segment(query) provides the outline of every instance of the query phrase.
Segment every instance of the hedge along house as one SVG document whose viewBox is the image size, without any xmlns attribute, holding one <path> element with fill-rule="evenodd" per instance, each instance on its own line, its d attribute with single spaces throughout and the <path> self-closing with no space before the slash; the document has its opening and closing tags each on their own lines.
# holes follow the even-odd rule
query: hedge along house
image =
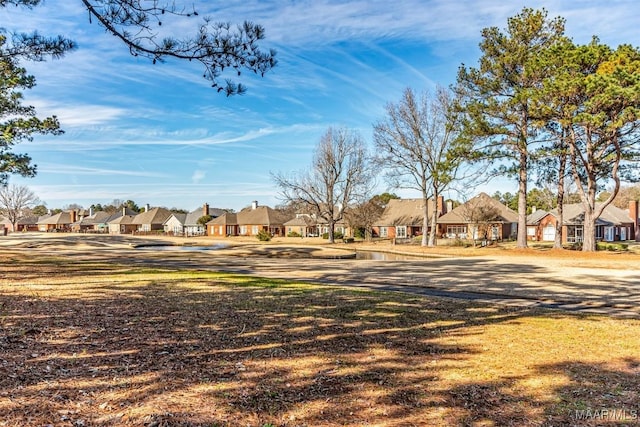
<svg viewBox="0 0 640 427">
<path fill-rule="evenodd" d="M 621 209 L 613 205 L 608 205 L 596 221 L 595 234 L 596 240 L 609 242 L 631 240 L 640 241 L 640 237 L 638 233 L 638 201 L 631 201 L 627 210 Z M 584 206 L 580 203 L 564 205 L 563 212 L 562 237 L 562 244 L 582 243 L 584 236 Z M 527 236 L 532 240 L 554 242 L 556 232 L 558 211 L 555 209 L 542 215 L 538 214 L 539 219 L 533 215 L 538 213 L 530 214 L 527 221 Z"/>
<path fill-rule="evenodd" d="M 424 199 L 390 199 L 383 213 L 372 228 L 372 233 L 374 237 L 403 239 L 423 235 L 424 204 Z M 431 198 L 427 201 L 429 224 L 431 224 L 432 215 L 436 214 L 440 218 L 445 213 L 447 208 L 444 202 L 444 198 L 440 196 L 437 205 Z"/>
<path fill-rule="evenodd" d="M 485 193 L 480 193 L 475 197 L 444 214 L 439 220 L 439 228 L 438 233 L 440 237 L 447 238 L 474 239 L 501 240 L 515 237 L 517 233 L 518 214 L 514 211 Z"/>
</svg>

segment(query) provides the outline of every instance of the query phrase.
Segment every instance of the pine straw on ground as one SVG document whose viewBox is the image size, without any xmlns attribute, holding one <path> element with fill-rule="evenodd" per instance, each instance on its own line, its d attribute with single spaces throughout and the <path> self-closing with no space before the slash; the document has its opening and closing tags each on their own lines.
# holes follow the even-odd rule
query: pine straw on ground
<svg viewBox="0 0 640 427">
<path fill-rule="evenodd" d="M 155 270 L 124 266 L 76 262 L 7 253 L 0 256 L 0 426 L 310 426 L 593 425 L 637 420 L 640 384 L 640 321 L 485 306 L 471 303 L 387 293 L 366 292 L 206 272 Z"/>
</svg>

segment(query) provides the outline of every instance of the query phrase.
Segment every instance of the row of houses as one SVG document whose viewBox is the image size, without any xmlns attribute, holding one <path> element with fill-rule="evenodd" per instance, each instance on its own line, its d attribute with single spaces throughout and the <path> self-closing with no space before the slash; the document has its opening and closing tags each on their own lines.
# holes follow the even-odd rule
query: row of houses
<svg viewBox="0 0 640 427">
<path fill-rule="evenodd" d="M 518 213 L 482 192 L 472 199 L 454 208 L 450 204 L 445 204 L 442 200 L 435 204 L 431 199 L 428 203 L 430 215 L 438 215 L 438 225 L 437 234 L 439 238 L 452 238 L 502 240 L 516 237 L 518 228 Z M 381 237 L 406 238 L 422 234 L 423 201 L 418 199 L 391 200 L 381 218 L 376 222 L 381 225 L 373 227 L 374 234 Z M 595 232 L 597 240 L 609 242 L 631 240 L 640 241 L 639 201 L 630 201 L 628 209 L 621 209 L 613 205 L 608 205 L 596 222 Z M 547 211 L 534 209 L 533 213 L 527 216 L 527 238 L 531 241 L 555 242 L 559 214 L 558 209 Z M 584 233 L 584 208 L 581 203 L 563 205 L 562 243 L 570 244 L 583 242 Z"/>
<path fill-rule="evenodd" d="M 162 207 L 151 208 L 147 205 L 141 214 L 125 208 L 113 214 L 80 210 L 73 210 L 39 218 L 23 218 L 18 222 L 17 231 L 76 232 L 121 234 L 144 233 L 162 233 L 187 236 L 206 235 L 217 237 L 242 236 L 254 236 L 264 230 L 274 236 L 294 235 L 304 237 L 316 237 L 328 232 L 328 225 L 323 221 L 306 214 L 298 214 L 293 218 L 288 217 L 282 211 L 259 205 L 254 201 L 250 207 L 236 213 L 210 207 L 205 203 L 203 207 L 186 214 L 174 213 Z M 454 208 L 451 202 L 445 203 L 444 198 L 427 201 L 429 219 L 437 215 L 437 237 L 444 238 L 502 240 L 516 237 L 518 222 L 518 214 L 485 193 L 480 194 Z M 422 235 L 423 231 L 424 203 L 422 199 L 392 199 L 370 231 L 374 237 L 402 240 Z M 596 223 L 596 238 L 603 241 L 640 240 L 640 231 L 638 225 L 638 201 L 633 201 L 625 211 L 609 204 Z M 530 241 L 554 241 L 559 216 L 557 210 L 549 211 L 538 210 L 527 217 L 527 236 Z M 584 212 L 581 204 L 564 205 L 562 231 L 563 243 L 578 243 L 582 241 L 584 226 Z M 353 236 L 354 232 L 345 222 L 338 222 L 335 230 L 346 236 Z M 202 217 L 212 217 L 203 225 Z"/>
<path fill-rule="evenodd" d="M 125 234 L 159 232 L 180 235 L 206 235 L 206 225 L 199 223 L 199 219 L 204 216 L 218 216 L 226 211 L 219 209 L 211 209 L 207 203 L 203 207 L 188 213 L 174 213 L 165 208 L 160 207 L 152 208 L 146 205 L 143 212 L 137 212 L 125 207 L 114 213 L 108 213 L 104 211 L 80 210 L 73 210 L 65 211 L 52 215 L 46 215 L 39 217 L 25 217 L 20 219 L 16 226 L 16 231 L 66 232 Z M 12 226 L 5 221 L 6 228 Z"/>
</svg>

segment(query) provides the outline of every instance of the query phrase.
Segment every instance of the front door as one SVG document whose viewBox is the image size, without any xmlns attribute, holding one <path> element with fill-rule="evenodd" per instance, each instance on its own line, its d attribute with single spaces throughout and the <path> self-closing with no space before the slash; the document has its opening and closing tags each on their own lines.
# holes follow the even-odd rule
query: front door
<svg viewBox="0 0 640 427">
<path fill-rule="evenodd" d="M 543 241 L 553 241 L 555 240 L 556 230 L 554 225 L 553 224 L 549 224 L 543 228 Z"/>
</svg>

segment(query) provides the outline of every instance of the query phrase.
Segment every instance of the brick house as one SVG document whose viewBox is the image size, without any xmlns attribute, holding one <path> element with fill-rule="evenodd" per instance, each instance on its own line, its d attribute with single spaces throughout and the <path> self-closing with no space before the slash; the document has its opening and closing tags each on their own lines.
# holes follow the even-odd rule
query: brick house
<svg viewBox="0 0 640 427">
<path fill-rule="evenodd" d="M 423 231 L 424 205 L 423 199 L 390 199 L 383 213 L 372 228 L 373 237 L 404 239 L 422 235 Z M 433 213 L 437 214 L 439 218 L 446 212 L 446 206 L 443 197 L 439 197 L 437 205 L 431 198 L 427 202 L 429 221 L 430 224 Z"/>
<path fill-rule="evenodd" d="M 438 220 L 438 235 L 445 238 L 478 239 L 499 240 L 513 238 L 517 233 L 518 213 L 483 192 L 466 202 L 446 213 Z"/>
<path fill-rule="evenodd" d="M 638 232 L 638 201 L 631 201 L 627 210 L 621 209 L 613 205 L 608 205 L 596 221 L 595 233 L 596 240 L 611 242 L 616 241 L 635 240 L 640 242 L 640 236 Z M 555 209 L 549 212 L 537 211 L 527 217 L 527 235 L 529 240 L 544 241 L 554 241 L 555 237 L 558 211 Z M 583 241 L 584 223 L 584 209 L 581 203 L 563 205 L 562 243 L 579 243 Z"/>
</svg>

